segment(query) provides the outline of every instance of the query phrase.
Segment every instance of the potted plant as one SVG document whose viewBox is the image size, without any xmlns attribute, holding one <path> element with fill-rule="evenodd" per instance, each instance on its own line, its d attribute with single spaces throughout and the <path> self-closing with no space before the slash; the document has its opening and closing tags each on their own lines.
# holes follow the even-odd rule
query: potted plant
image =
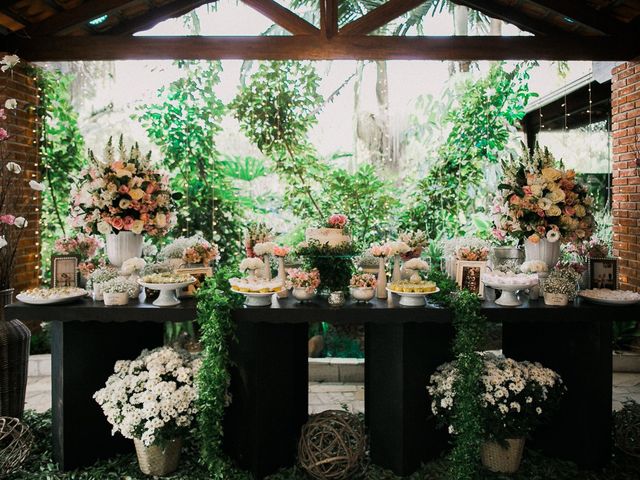
<svg viewBox="0 0 640 480">
<path fill-rule="evenodd" d="M 72 225 L 89 234 L 102 234 L 106 236 L 106 250 L 110 263 L 119 267 L 127 258 L 142 257 L 143 233 L 152 236 L 163 236 L 170 230 L 173 220 L 172 211 L 174 198 L 168 183 L 169 178 L 167 173 L 155 168 L 150 159 L 150 151 L 145 157 L 141 154 L 137 144 L 128 152 L 121 135 L 120 139 L 117 159 L 111 137 L 108 142 L 102 160 L 98 160 L 93 153 L 89 151 L 89 166 L 81 171 L 80 187 L 72 191 Z"/>
<path fill-rule="evenodd" d="M 402 255 L 402 259 L 406 261 L 411 259 L 420 257 L 425 247 L 427 247 L 429 243 L 426 233 L 421 230 L 417 230 L 412 232 L 404 232 L 399 235 L 399 240 L 407 244 L 411 248 L 408 252 Z"/>
<path fill-rule="evenodd" d="M 307 271 L 300 269 L 287 269 L 287 288 L 292 290 L 292 296 L 301 302 L 305 302 L 315 297 L 316 291 L 320 284 L 320 275 L 318 270 L 314 269 Z"/>
<path fill-rule="evenodd" d="M 526 436 L 550 418 L 566 389 L 559 375 L 553 371 L 538 364 L 525 361 L 521 362 L 491 354 L 484 354 L 479 399 L 482 409 L 482 427 L 486 440 L 481 447 L 481 457 L 483 465 L 492 471 L 504 473 L 515 473 L 519 468 Z M 449 433 L 456 434 L 452 429 L 451 423 L 456 397 L 454 389 L 457 384 L 458 369 L 456 361 L 440 365 L 430 379 L 430 383 L 427 389 L 432 399 L 431 410 L 443 426 L 449 425 Z"/>
<path fill-rule="evenodd" d="M 183 435 L 187 432 L 197 412 L 196 400 L 197 396 L 195 378 L 201 361 L 184 351 L 167 347 L 163 347 L 150 351 L 145 351 L 134 361 L 123 360 L 116 362 L 113 373 L 108 379 L 104 388 L 94 393 L 94 398 L 102 409 L 108 421 L 113 427 L 113 432 L 120 432 L 125 438 L 133 439 L 141 471 L 147 475 L 164 476 L 176 470 L 179 461 Z"/>
<path fill-rule="evenodd" d="M 90 274 L 87 286 L 93 290 L 93 294 L 94 300 L 99 301 L 103 301 L 103 297 L 102 284 L 119 276 L 117 269 L 106 267 L 96 269 Z"/>
<path fill-rule="evenodd" d="M 101 288 L 103 297 L 104 304 L 107 306 L 113 306 L 126 305 L 130 298 L 135 298 L 139 293 L 139 286 L 137 282 L 133 281 L 128 278 L 120 276 L 107 281 L 101 284 Z"/>
<path fill-rule="evenodd" d="M 376 296 L 380 299 L 387 299 L 387 294 L 386 287 L 387 283 L 385 262 L 391 253 L 391 248 L 386 244 L 381 245 L 372 245 L 369 250 L 369 252 L 373 257 L 378 259 L 378 268 L 377 289 Z"/>
<path fill-rule="evenodd" d="M 559 265 L 551 271 L 541 286 L 544 298 L 545 304 L 557 306 L 566 306 L 568 302 L 574 300 L 578 289 L 578 282 L 582 274 L 570 267 Z"/>
<path fill-rule="evenodd" d="M 202 238 L 199 238 L 184 249 L 182 256 L 183 263 L 190 267 L 199 265 L 208 266 L 210 265 L 212 261 L 216 261 L 220 259 L 219 250 L 217 245 Z"/>
<path fill-rule="evenodd" d="M 374 296 L 376 292 L 375 288 L 377 283 L 376 276 L 368 273 L 361 274 L 356 274 L 352 276 L 349 286 L 350 288 L 350 296 L 359 302 L 369 302 Z"/>
</svg>

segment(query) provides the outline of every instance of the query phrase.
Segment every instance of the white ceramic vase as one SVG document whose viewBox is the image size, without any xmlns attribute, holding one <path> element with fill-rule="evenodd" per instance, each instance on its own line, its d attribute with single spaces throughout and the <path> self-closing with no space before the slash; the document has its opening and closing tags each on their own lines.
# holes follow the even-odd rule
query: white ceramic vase
<svg viewBox="0 0 640 480">
<path fill-rule="evenodd" d="M 103 295 L 102 286 L 100 283 L 95 283 L 94 281 L 93 286 L 93 297 L 95 301 L 103 301 L 104 299 Z"/>
<path fill-rule="evenodd" d="M 116 292 L 110 293 L 104 292 L 103 297 L 104 305 L 108 306 L 127 305 L 129 298 L 127 292 Z"/>
<path fill-rule="evenodd" d="M 528 240 L 525 243 L 525 260 L 527 261 L 540 260 L 545 262 L 550 269 L 555 266 L 558 261 L 560 254 L 560 241 L 551 242 L 546 239 L 541 239 L 538 243 L 534 243 Z"/>
<path fill-rule="evenodd" d="M 387 292 L 386 288 L 387 282 L 386 276 L 385 261 L 385 257 L 379 257 L 379 264 L 377 282 L 377 290 L 376 294 L 377 298 L 382 299 L 387 299 Z"/>
<path fill-rule="evenodd" d="M 395 255 L 393 261 L 393 263 L 392 282 L 399 282 L 401 279 L 401 274 L 400 255 Z"/>
<path fill-rule="evenodd" d="M 142 235 L 122 231 L 117 234 L 108 234 L 106 240 L 106 252 L 110 263 L 118 268 L 128 259 L 136 257 L 142 257 L 143 240 Z"/>
<path fill-rule="evenodd" d="M 278 292 L 277 296 L 280 298 L 288 298 L 288 291 L 286 288 L 286 274 L 284 257 L 278 257 L 278 279 L 281 283 L 282 287 L 280 291 Z"/>
</svg>

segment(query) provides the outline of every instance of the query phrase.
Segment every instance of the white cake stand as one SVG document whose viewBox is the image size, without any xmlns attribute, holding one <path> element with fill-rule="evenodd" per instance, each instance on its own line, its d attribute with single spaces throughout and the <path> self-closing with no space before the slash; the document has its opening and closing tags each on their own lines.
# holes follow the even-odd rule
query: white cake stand
<svg viewBox="0 0 640 480">
<path fill-rule="evenodd" d="M 244 304 L 247 306 L 258 307 L 271 305 L 273 295 L 278 292 L 259 293 L 247 292 L 242 292 L 234 291 L 237 293 L 241 294 L 245 296 L 245 300 Z"/>
<path fill-rule="evenodd" d="M 185 287 L 195 282 L 195 278 L 191 277 L 189 281 L 178 283 L 170 283 L 166 284 L 158 283 L 151 283 L 145 282 L 138 278 L 138 283 L 142 286 L 154 290 L 159 290 L 160 292 L 159 296 L 152 304 L 156 306 L 163 307 L 174 306 L 180 304 L 180 300 L 176 297 L 176 291 L 180 290 Z"/>
<path fill-rule="evenodd" d="M 514 283 L 488 282 L 485 279 L 484 284 L 492 288 L 502 290 L 501 296 L 494 302 L 498 305 L 508 307 L 514 307 L 522 305 L 522 301 L 517 297 L 516 292 L 530 288 L 535 285 L 535 283 L 529 282 Z"/>
<path fill-rule="evenodd" d="M 412 307 L 422 306 L 426 305 L 426 295 L 436 294 L 441 290 L 437 287 L 433 292 L 401 292 L 393 290 L 389 287 L 385 288 L 389 292 L 400 296 L 399 304 L 403 306 L 407 306 Z"/>
</svg>

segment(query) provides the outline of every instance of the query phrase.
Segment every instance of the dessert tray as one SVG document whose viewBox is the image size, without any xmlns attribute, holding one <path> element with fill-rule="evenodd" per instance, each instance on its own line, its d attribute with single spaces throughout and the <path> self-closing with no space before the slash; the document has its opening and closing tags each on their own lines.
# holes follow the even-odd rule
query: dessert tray
<svg viewBox="0 0 640 480">
<path fill-rule="evenodd" d="M 252 278 L 232 278 L 229 280 L 232 290 L 245 296 L 245 305 L 250 306 L 266 306 L 271 305 L 273 294 L 282 291 L 282 281 L 276 278 L 271 280 Z"/>
<path fill-rule="evenodd" d="M 37 288 L 25 290 L 16 296 L 16 299 L 26 304 L 39 305 L 57 304 L 70 302 L 86 296 L 88 292 L 82 288 L 72 287 L 58 287 L 54 288 Z"/>
<path fill-rule="evenodd" d="M 435 282 L 425 281 L 416 282 L 406 281 L 402 281 L 398 282 L 393 282 L 388 286 L 386 290 L 391 293 L 396 294 L 400 296 L 399 304 L 403 306 L 423 306 L 426 304 L 426 300 L 425 296 L 439 292 L 441 290 L 436 286 Z"/>
<path fill-rule="evenodd" d="M 606 305 L 630 305 L 640 303 L 640 293 L 622 290 L 596 289 L 584 290 L 580 291 L 578 295 L 588 301 L 594 303 Z"/>
<path fill-rule="evenodd" d="M 538 276 L 534 274 L 518 274 L 498 272 L 489 272 L 482 275 L 481 279 L 484 284 L 492 288 L 501 290 L 502 294 L 495 302 L 497 305 L 511 307 L 520 306 L 523 302 L 517 297 L 516 292 L 531 288 L 539 282 Z"/>
<path fill-rule="evenodd" d="M 180 301 L 176 295 L 176 291 L 181 289 L 197 281 L 193 276 L 187 274 L 165 273 L 158 273 L 145 276 L 137 281 L 143 287 L 153 290 L 159 290 L 160 294 L 153 304 L 160 307 L 180 305 Z"/>
</svg>

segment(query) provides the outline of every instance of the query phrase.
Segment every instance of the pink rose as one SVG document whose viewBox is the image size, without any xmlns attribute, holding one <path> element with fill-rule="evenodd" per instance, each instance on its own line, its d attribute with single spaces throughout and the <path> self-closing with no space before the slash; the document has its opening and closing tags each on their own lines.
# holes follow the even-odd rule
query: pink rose
<svg viewBox="0 0 640 480">
<path fill-rule="evenodd" d="M 13 225 L 15 221 L 15 216 L 8 214 L 0 216 L 0 223 L 3 223 L 9 225 Z"/>
<path fill-rule="evenodd" d="M 566 206 L 564 210 L 565 215 L 572 216 L 576 214 L 575 208 L 574 208 L 570 206 Z"/>
<path fill-rule="evenodd" d="M 532 190 L 530 186 L 524 186 L 523 188 L 523 192 L 528 196 L 532 196 L 533 195 Z"/>
<path fill-rule="evenodd" d="M 124 229 L 127 230 L 131 230 L 134 220 L 131 216 L 127 216 L 124 220 Z"/>
<path fill-rule="evenodd" d="M 0 109 L 0 120 L 6 120 L 7 118 L 4 107 L 3 109 Z"/>
<path fill-rule="evenodd" d="M 121 231 L 124 226 L 124 220 L 120 217 L 113 217 L 111 220 L 111 225 L 116 229 Z"/>
<path fill-rule="evenodd" d="M 118 190 L 119 193 L 122 194 L 127 194 L 129 191 L 129 189 L 127 185 L 121 185 Z"/>
<path fill-rule="evenodd" d="M 520 204 L 521 198 L 516 195 L 512 195 L 509 200 L 509 203 L 513 204 L 511 205 L 516 205 Z"/>
<path fill-rule="evenodd" d="M 0 128 L 0 141 L 3 141 L 10 137 L 8 133 L 4 128 Z"/>
</svg>

